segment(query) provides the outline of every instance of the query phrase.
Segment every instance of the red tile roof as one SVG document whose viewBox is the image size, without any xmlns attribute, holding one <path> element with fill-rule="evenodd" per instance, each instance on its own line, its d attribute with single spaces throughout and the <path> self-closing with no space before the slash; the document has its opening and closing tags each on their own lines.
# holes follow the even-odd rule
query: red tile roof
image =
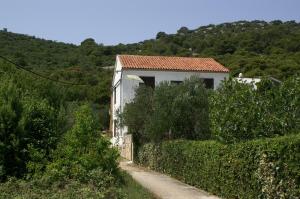
<svg viewBox="0 0 300 199">
<path fill-rule="evenodd" d="M 118 55 L 120 61 L 122 65 L 123 69 L 135 69 L 158 70 L 169 70 L 188 71 L 192 71 L 215 72 L 219 72 L 228 73 L 230 69 L 228 69 L 216 61 L 212 58 L 201 58 L 181 57 L 177 57 L 155 56 L 151 56 L 129 55 Z"/>
</svg>

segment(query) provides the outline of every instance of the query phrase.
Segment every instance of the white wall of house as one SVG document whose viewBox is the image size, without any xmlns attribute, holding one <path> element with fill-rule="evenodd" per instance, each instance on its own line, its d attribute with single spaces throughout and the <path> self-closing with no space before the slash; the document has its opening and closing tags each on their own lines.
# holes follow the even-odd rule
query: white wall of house
<svg viewBox="0 0 300 199">
<path fill-rule="evenodd" d="M 122 82 L 123 100 L 122 104 L 124 105 L 129 102 L 134 98 L 135 89 L 139 86 L 139 82 L 136 80 L 132 80 L 127 78 L 127 75 L 147 76 L 151 77 L 155 77 L 155 86 L 164 81 L 184 81 L 184 80 L 189 78 L 192 76 L 196 76 L 202 78 L 209 78 L 214 79 L 214 90 L 218 87 L 222 80 L 223 80 L 228 77 L 228 73 L 219 73 L 197 72 L 193 72 L 171 71 L 160 71 L 138 70 L 124 70 L 122 73 Z"/>
<path fill-rule="evenodd" d="M 129 69 L 123 70 L 120 62 L 117 57 L 115 72 L 113 82 L 113 101 L 116 100 L 113 104 L 112 116 L 113 120 L 117 120 L 117 110 L 123 111 L 125 104 L 130 102 L 134 97 L 135 93 L 135 89 L 139 86 L 140 81 L 130 79 L 126 76 L 129 75 L 144 76 L 155 77 L 155 86 L 164 81 L 183 81 L 188 78 L 192 76 L 197 76 L 201 78 L 209 78 L 214 79 L 214 89 L 216 89 L 225 78 L 228 78 L 229 74 L 227 73 L 196 72 L 172 71 L 138 70 Z M 122 144 L 123 137 L 127 132 L 127 127 L 119 129 L 115 127 L 115 122 L 113 122 L 112 127 L 114 137 L 112 142 Z"/>
<path fill-rule="evenodd" d="M 122 75 L 121 70 L 122 70 L 120 62 L 118 58 L 116 60 L 112 86 L 112 108 L 111 112 L 112 116 L 111 117 L 113 121 L 112 124 L 112 129 L 113 137 L 118 137 L 120 132 L 120 128 L 119 130 L 116 125 L 115 120 L 117 120 L 117 111 L 120 110 L 122 100 L 121 93 L 122 88 L 121 85 L 122 81 L 121 80 Z M 114 140 L 113 142 L 115 142 Z"/>
</svg>

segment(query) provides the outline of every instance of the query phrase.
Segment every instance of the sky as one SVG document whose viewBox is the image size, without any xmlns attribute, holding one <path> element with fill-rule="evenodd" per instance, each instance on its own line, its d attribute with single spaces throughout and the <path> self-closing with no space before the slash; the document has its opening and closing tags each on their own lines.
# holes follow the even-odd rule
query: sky
<svg viewBox="0 0 300 199">
<path fill-rule="evenodd" d="M 261 20 L 270 21 L 278 19 L 285 21 L 291 20 L 300 21 L 300 0 L 0 0 L 0 29 L 6 28 L 11 32 L 21 33 L 35 36 L 41 38 L 65 42 L 68 43 L 80 44 L 85 38 L 93 38 L 97 43 L 101 43 L 105 45 L 114 45 L 120 43 L 126 44 L 138 42 L 148 39 L 155 38 L 157 32 L 162 31 L 168 33 L 175 33 L 180 27 L 184 26 L 190 29 L 194 29 L 204 25 L 243 20 Z"/>
</svg>

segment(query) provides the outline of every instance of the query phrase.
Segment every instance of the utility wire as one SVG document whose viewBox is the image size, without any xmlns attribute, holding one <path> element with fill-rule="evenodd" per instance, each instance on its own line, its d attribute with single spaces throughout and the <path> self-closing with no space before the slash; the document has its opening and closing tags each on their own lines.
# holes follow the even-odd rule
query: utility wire
<svg viewBox="0 0 300 199">
<path fill-rule="evenodd" d="M 1 55 L 0 54 L 0 58 L 1 58 L 6 61 L 12 64 L 17 67 L 17 68 L 25 71 L 35 75 L 41 78 L 42 78 L 55 82 L 68 85 L 77 86 L 86 86 L 89 84 L 78 84 L 70 82 L 62 81 L 54 79 L 51 78 L 38 73 L 25 68 L 25 67 L 22 66 Z"/>
</svg>

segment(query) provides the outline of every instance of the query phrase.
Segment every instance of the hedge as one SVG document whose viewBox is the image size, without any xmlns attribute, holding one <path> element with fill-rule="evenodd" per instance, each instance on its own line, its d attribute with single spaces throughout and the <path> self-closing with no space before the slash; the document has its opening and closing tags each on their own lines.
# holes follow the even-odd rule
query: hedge
<svg viewBox="0 0 300 199">
<path fill-rule="evenodd" d="M 225 198 L 297 198 L 300 194 L 300 134 L 274 138 L 255 140 L 236 144 L 226 145 L 213 141 L 193 141 L 181 140 L 164 142 L 161 144 L 146 144 L 141 147 L 136 158 L 137 162 L 154 170 L 168 174 L 180 180 Z"/>
</svg>

